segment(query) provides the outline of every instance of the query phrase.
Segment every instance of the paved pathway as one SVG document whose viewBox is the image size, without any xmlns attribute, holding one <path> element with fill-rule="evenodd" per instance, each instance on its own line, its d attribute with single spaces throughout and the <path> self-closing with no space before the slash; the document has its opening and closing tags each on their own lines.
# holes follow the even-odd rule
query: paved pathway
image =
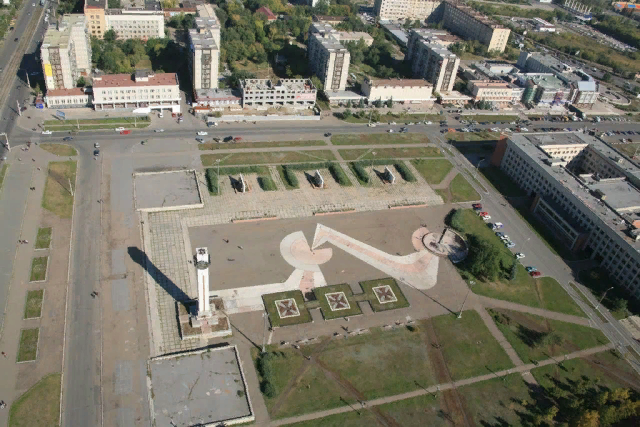
<svg viewBox="0 0 640 427">
<path fill-rule="evenodd" d="M 548 359 L 539 362 L 537 366 L 533 364 L 520 365 L 514 368 L 493 373 L 452 382 L 434 385 L 427 388 L 417 390 L 392 396 L 370 400 L 365 402 L 366 406 L 370 407 L 412 398 L 428 394 L 434 394 L 440 391 L 473 384 L 491 379 L 504 377 L 514 373 L 527 373 L 532 369 L 553 364 L 558 364 L 558 361 L 554 359 Z M 358 405 L 353 406 L 344 406 L 328 410 L 315 412 L 299 416 L 276 420 L 264 425 L 268 425 L 273 427 L 322 418 L 332 415 L 354 411 L 354 408 L 358 409 Z M 613 348 L 613 344 L 596 347 L 571 353 L 566 355 L 566 360 L 592 355 Z"/>
<path fill-rule="evenodd" d="M 539 308 L 532 307 L 507 301 L 495 299 L 480 295 L 477 295 L 478 300 L 486 307 L 491 307 L 500 308 L 518 311 L 536 315 L 552 319 L 581 325 L 594 327 L 588 318 L 571 315 Z"/>
</svg>

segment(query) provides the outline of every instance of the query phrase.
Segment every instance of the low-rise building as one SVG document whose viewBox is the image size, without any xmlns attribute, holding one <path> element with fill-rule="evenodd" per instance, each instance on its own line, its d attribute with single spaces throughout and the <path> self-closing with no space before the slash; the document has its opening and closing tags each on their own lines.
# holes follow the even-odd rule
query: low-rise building
<svg viewBox="0 0 640 427">
<path fill-rule="evenodd" d="M 256 11 L 256 13 L 260 13 L 264 15 L 266 18 L 267 22 L 271 22 L 277 20 L 277 17 L 268 7 L 264 6 L 259 8 Z"/>
<path fill-rule="evenodd" d="M 242 96 L 242 103 L 243 107 L 259 107 L 282 106 L 288 106 L 296 108 L 305 108 L 309 109 L 315 106 L 317 91 L 310 79 L 281 79 L 274 85 L 272 81 L 268 79 L 248 79 L 240 81 Z"/>
<path fill-rule="evenodd" d="M 313 15 L 312 17 L 312 21 L 316 23 L 323 23 L 331 25 L 336 25 L 341 23 L 347 20 L 349 18 L 346 16 L 337 16 L 317 15 Z"/>
<path fill-rule="evenodd" d="M 452 91 L 460 62 L 459 58 L 440 43 L 438 37 L 433 31 L 417 29 L 411 31 L 408 44 L 408 52 L 404 59 L 411 62 L 411 67 L 414 77 L 423 78 L 433 84 L 433 92 L 439 93 Z"/>
<path fill-rule="evenodd" d="M 510 29 L 499 24 L 495 21 L 480 13 L 464 3 L 457 0 L 445 0 L 444 5 L 443 24 L 445 28 L 468 40 L 477 40 L 486 45 L 489 51 L 504 52 L 510 33 Z"/>
<path fill-rule="evenodd" d="M 357 42 L 361 40 L 368 46 L 372 45 L 374 40 L 372 36 L 365 32 L 356 32 L 338 31 L 338 37 L 341 42 Z"/>
<path fill-rule="evenodd" d="M 170 110 L 175 113 L 179 113 L 181 109 L 181 100 L 178 77 L 176 73 L 155 73 L 151 71 L 136 71 L 133 75 L 127 74 L 121 74 L 94 76 L 93 81 L 93 103 L 96 110 L 122 109 L 163 110 Z"/>
<path fill-rule="evenodd" d="M 237 110 L 241 110 L 242 96 L 241 92 L 236 89 L 198 89 L 194 91 L 194 96 L 193 109 L 196 114 L 205 114 L 214 111 Z"/>
<path fill-rule="evenodd" d="M 552 24 L 540 18 L 535 17 L 534 19 L 533 17 L 533 22 L 536 28 L 536 31 L 541 32 L 555 32 L 556 30 L 555 26 Z"/>
<path fill-rule="evenodd" d="M 350 59 L 350 54 L 348 50 L 340 41 L 340 33 L 332 28 L 330 24 L 314 23 L 310 26 L 308 41 L 307 54 L 311 71 L 323 82 L 323 90 L 328 91 L 345 91 L 348 77 Z"/>
<path fill-rule="evenodd" d="M 499 80 L 472 80 L 468 82 L 468 88 L 473 98 L 474 102 L 485 101 L 494 103 L 494 105 L 503 107 L 512 102 L 514 99 L 513 90 L 515 85 Z"/>
<path fill-rule="evenodd" d="M 190 71 L 194 91 L 201 89 L 213 89 L 218 87 L 220 44 L 220 23 L 211 4 L 197 5 L 198 15 L 195 23 L 196 29 L 189 29 L 190 51 L 188 58 L 188 64 Z"/>
<path fill-rule="evenodd" d="M 48 90 L 44 98 L 45 103 L 47 108 L 63 109 L 70 108 L 84 108 L 92 106 L 92 96 L 91 92 L 82 88 L 73 88 L 71 89 L 58 89 Z"/>
<path fill-rule="evenodd" d="M 442 0 L 375 0 L 374 7 L 375 14 L 382 20 L 397 20 L 406 19 L 435 22 L 440 20 L 442 16 Z"/>
<path fill-rule="evenodd" d="M 362 92 L 367 98 L 370 103 L 377 100 L 384 101 L 392 100 L 394 102 L 407 102 L 412 103 L 431 102 L 435 100 L 432 96 L 433 90 L 433 85 L 422 79 L 378 79 L 366 78 L 361 85 Z"/>
</svg>

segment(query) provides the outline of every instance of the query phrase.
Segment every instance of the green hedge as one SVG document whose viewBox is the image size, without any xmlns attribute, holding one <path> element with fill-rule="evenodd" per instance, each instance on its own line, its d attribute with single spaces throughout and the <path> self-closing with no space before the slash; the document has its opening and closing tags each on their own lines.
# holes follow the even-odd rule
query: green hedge
<svg viewBox="0 0 640 427">
<path fill-rule="evenodd" d="M 338 182 L 342 186 L 350 186 L 353 185 L 342 168 L 339 163 L 332 163 L 328 168 L 334 180 Z"/>
<path fill-rule="evenodd" d="M 210 168 L 206 170 L 206 174 L 207 186 L 210 193 L 210 194 L 215 195 L 213 194 L 218 194 L 218 186 L 219 184 L 217 172 L 214 168 Z"/>
<path fill-rule="evenodd" d="M 323 169 L 327 169 L 334 163 L 330 162 L 318 162 L 314 163 L 297 163 L 284 165 L 282 166 L 293 170 L 308 170 Z"/>
<path fill-rule="evenodd" d="M 362 162 L 352 162 L 351 165 L 355 175 L 358 180 L 363 183 L 367 184 L 370 182 L 370 178 Z"/>
<path fill-rule="evenodd" d="M 248 174 L 269 175 L 268 167 L 264 166 L 235 166 L 231 167 L 226 167 L 220 168 L 220 175 L 231 175 Z"/>
<path fill-rule="evenodd" d="M 299 181 L 293 170 L 294 169 L 289 166 L 291 165 L 282 165 L 282 170 L 283 174 L 282 175 L 284 179 L 288 185 L 294 188 L 299 188 Z"/>
<path fill-rule="evenodd" d="M 273 180 L 268 176 L 259 176 L 257 179 L 260 186 L 264 191 L 275 191 L 278 189 L 277 188 Z"/>
<path fill-rule="evenodd" d="M 416 178 L 409 169 L 406 165 L 406 164 L 402 162 L 399 162 L 394 164 L 394 166 L 403 179 L 408 182 L 416 182 L 417 180 Z"/>
</svg>

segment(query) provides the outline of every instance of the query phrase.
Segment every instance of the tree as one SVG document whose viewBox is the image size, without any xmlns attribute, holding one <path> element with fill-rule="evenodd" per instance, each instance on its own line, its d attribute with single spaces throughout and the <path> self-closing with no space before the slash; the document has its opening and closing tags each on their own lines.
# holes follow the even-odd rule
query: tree
<svg viewBox="0 0 640 427">
<path fill-rule="evenodd" d="M 77 81 L 77 87 L 84 87 L 86 86 L 86 82 L 84 77 L 82 75 Z"/>
<path fill-rule="evenodd" d="M 103 36 L 104 41 L 108 43 L 113 43 L 117 38 L 117 34 L 115 30 L 111 29 L 105 32 Z"/>
<path fill-rule="evenodd" d="M 161 0 L 161 4 L 163 8 L 163 9 L 170 8 L 176 8 L 178 5 L 178 0 Z M 112 0 L 108 0 L 110 1 Z"/>
<path fill-rule="evenodd" d="M 346 119 L 352 116 L 352 114 L 351 110 L 347 108 L 342 114 L 342 116 L 345 120 Z"/>
<path fill-rule="evenodd" d="M 477 277 L 492 281 L 496 280 L 500 271 L 500 259 L 501 255 L 499 250 L 490 240 L 478 235 L 471 235 L 469 238 L 469 255 L 467 259 L 468 266 L 470 273 Z"/>
<path fill-rule="evenodd" d="M 231 76 L 230 77 L 230 83 L 229 81 L 231 87 L 239 87 L 240 83 L 239 84 L 240 80 L 251 79 L 257 78 L 256 77 L 256 75 L 248 71 L 244 70 L 236 70 L 238 71 L 233 71 Z"/>
<path fill-rule="evenodd" d="M 311 81 L 318 91 L 322 91 L 324 88 L 323 82 L 316 76 L 315 75 L 311 77 Z"/>
<path fill-rule="evenodd" d="M 379 111 L 375 110 L 374 109 L 371 113 L 371 121 L 374 122 L 379 122 L 381 118 L 381 115 Z"/>
<path fill-rule="evenodd" d="M 121 0 L 108 0 L 108 8 L 111 9 L 122 9 L 122 7 Z"/>
<path fill-rule="evenodd" d="M 603 81 L 606 82 L 611 82 L 612 78 L 612 76 L 609 72 L 605 72 L 605 73 L 602 78 Z"/>
<path fill-rule="evenodd" d="M 42 90 L 40 83 L 38 82 L 33 89 L 33 92 L 36 96 L 42 94 L 43 91 Z"/>
</svg>

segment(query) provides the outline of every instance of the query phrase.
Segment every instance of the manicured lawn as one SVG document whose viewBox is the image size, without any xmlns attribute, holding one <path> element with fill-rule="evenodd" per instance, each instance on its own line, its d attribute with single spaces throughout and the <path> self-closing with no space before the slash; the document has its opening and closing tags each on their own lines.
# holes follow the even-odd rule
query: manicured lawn
<svg viewBox="0 0 640 427">
<path fill-rule="evenodd" d="M 505 377 L 492 379 L 457 388 L 464 400 L 469 413 L 473 415 L 476 425 L 483 426 L 517 426 L 522 425 L 522 418 L 518 415 L 526 409 L 519 403 L 529 398 L 529 387 L 520 374 L 512 374 Z"/>
<path fill-rule="evenodd" d="M 27 292 L 24 314 L 24 319 L 37 318 L 41 316 L 42 307 L 44 292 L 43 288 L 39 290 L 32 290 Z"/>
<path fill-rule="evenodd" d="M 441 405 L 441 396 L 434 396 L 430 394 L 415 397 L 381 405 L 376 407 L 386 415 L 393 418 L 399 426 L 415 426 L 442 427 L 459 424 L 453 424 L 448 422 Z M 374 424 L 368 424 L 373 426 Z"/>
<path fill-rule="evenodd" d="M 337 150 L 342 158 L 347 161 L 358 160 L 372 160 L 404 158 L 429 157 L 444 157 L 437 147 L 433 146 L 427 147 L 413 147 L 391 148 L 350 149 L 343 149 Z"/>
<path fill-rule="evenodd" d="M 215 166 L 217 158 L 221 160 L 220 165 L 238 165 L 271 164 L 301 163 L 312 162 L 324 162 L 330 160 L 335 160 L 334 154 L 328 150 L 317 150 L 313 151 L 299 151 L 277 152 L 263 152 L 224 154 L 207 154 L 201 155 L 201 160 L 204 167 Z"/>
<path fill-rule="evenodd" d="M 55 373 L 43 378 L 12 403 L 9 414 L 9 427 L 49 427 L 58 425 L 59 417 L 61 382 L 61 374 Z"/>
<path fill-rule="evenodd" d="M 385 279 L 372 280 L 360 282 L 360 286 L 361 286 L 374 311 L 382 311 L 407 307 L 410 305 L 394 278 L 383 278 Z M 391 289 L 397 301 L 382 303 L 381 304 L 372 288 L 376 287 L 383 286 L 388 285 Z"/>
<path fill-rule="evenodd" d="M 320 361 L 326 364 L 329 369 L 346 380 L 368 399 L 372 399 L 411 391 L 419 388 L 415 382 L 424 387 L 435 384 L 435 376 L 431 369 L 424 337 L 419 328 L 410 331 L 406 328 L 399 328 L 389 331 L 383 331 L 378 328 L 373 328 L 370 334 L 355 336 L 333 340 L 318 356 Z"/>
<path fill-rule="evenodd" d="M 497 325 L 522 360 L 526 363 L 533 361 L 538 361 L 584 349 L 603 345 L 609 342 L 599 330 L 585 326 L 545 318 L 530 314 L 501 309 L 489 309 Z"/>
<path fill-rule="evenodd" d="M 429 184 L 440 184 L 453 167 L 450 161 L 445 159 L 419 159 L 410 161 L 412 164 Z"/>
<path fill-rule="evenodd" d="M 318 146 L 327 145 L 326 141 L 318 140 L 304 140 L 300 141 L 270 141 L 250 142 L 228 143 L 208 143 L 198 144 L 199 150 L 203 150 L 234 149 L 260 148 L 283 147 L 289 147 Z"/>
<path fill-rule="evenodd" d="M 506 122 L 517 121 L 520 117 L 516 115 L 461 115 L 461 120 L 474 120 L 478 122 Z"/>
<path fill-rule="evenodd" d="M 22 329 L 20 337 L 20 341 L 19 346 L 17 357 L 17 362 L 21 362 L 30 361 L 36 360 L 37 355 L 39 332 L 39 328 L 33 328 L 31 329 Z"/>
<path fill-rule="evenodd" d="M 448 314 L 435 317 L 432 320 L 439 342 L 442 346 L 442 351 L 452 378 L 456 380 L 472 377 L 506 369 L 513 367 L 509 358 L 498 342 L 494 339 L 478 313 L 472 310 L 466 310 L 459 320 L 456 315 Z"/>
<path fill-rule="evenodd" d="M 77 154 L 76 149 L 66 144 L 60 144 L 44 143 L 39 145 L 39 147 L 55 155 L 60 156 L 76 156 Z"/>
<path fill-rule="evenodd" d="M 495 132 L 481 131 L 483 132 L 449 132 L 445 134 L 446 139 L 461 142 L 489 141 L 494 141 L 499 139 L 501 133 Z"/>
<path fill-rule="evenodd" d="M 351 411 L 312 420 L 285 425 L 288 427 L 352 427 L 373 426 L 377 424 L 377 420 L 374 414 L 367 410 L 359 410 L 359 412 Z"/>
<path fill-rule="evenodd" d="M 265 307 L 268 313 L 270 322 L 273 327 L 278 327 L 311 322 L 311 316 L 305 305 L 303 296 L 301 291 L 297 290 L 270 294 L 266 294 L 262 296 Z M 277 308 L 276 301 L 287 299 L 292 298 L 295 300 L 300 315 L 298 316 L 281 318 Z"/>
<path fill-rule="evenodd" d="M 519 197 L 527 195 L 522 189 L 520 189 L 517 185 L 509 176 L 496 166 L 489 166 L 487 167 L 482 167 L 477 169 L 493 187 L 499 192 L 506 197 Z"/>
<path fill-rule="evenodd" d="M 362 314 L 357 302 L 353 298 L 353 294 L 349 285 L 347 284 L 340 284 L 321 287 L 316 287 L 313 291 L 320 306 L 323 315 L 326 320 Z M 326 294 L 336 292 L 343 292 L 348 301 L 349 308 L 342 309 L 334 311 L 331 310 Z"/>
<path fill-rule="evenodd" d="M 38 228 L 35 247 L 37 249 L 46 249 L 50 247 L 52 232 L 52 227 L 46 227 L 44 228 Z"/>
<path fill-rule="evenodd" d="M 334 145 L 363 145 L 386 144 L 425 144 L 430 142 L 428 137 L 426 135 L 419 133 L 407 133 L 403 134 L 395 133 L 376 133 L 372 134 L 345 134 L 335 135 L 331 137 L 331 143 Z"/>
<path fill-rule="evenodd" d="M 38 281 L 42 281 L 46 279 L 47 267 L 48 261 L 48 257 L 37 257 L 32 259 L 32 262 L 30 276 L 30 282 Z"/>
<path fill-rule="evenodd" d="M 477 192 L 466 179 L 462 174 L 457 174 L 451 182 L 449 186 L 449 190 L 451 194 L 451 201 L 455 203 L 458 202 L 462 202 L 475 201 L 480 200 L 480 196 Z"/>
<path fill-rule="evenodd" d="M 74 191 L 77 165 L 77 161 L 67 161 L 63 162 L 50 162 L 41 206 L 62 218 L 71 218 L 73 210 L 73 205 L 74 197 L 71 193 Z"/>
<path fill-rule="evenodd" d="M 6 174 L 9 165 L 7 163 L 3 163 L 1 167 L 0 168 L 0 191 L 2 190 L 3 184 Z"/>
<path fill-rule="evenodd" d="M 539 279 L 535 279 L 538 291 L 541 297 L 541 304 L 545 309 L 577 316 L 586 317 L 585 314 L 575 301 L 567 293 L 556 280 L 550 277 L 544 277 Z"/>
</svg>

